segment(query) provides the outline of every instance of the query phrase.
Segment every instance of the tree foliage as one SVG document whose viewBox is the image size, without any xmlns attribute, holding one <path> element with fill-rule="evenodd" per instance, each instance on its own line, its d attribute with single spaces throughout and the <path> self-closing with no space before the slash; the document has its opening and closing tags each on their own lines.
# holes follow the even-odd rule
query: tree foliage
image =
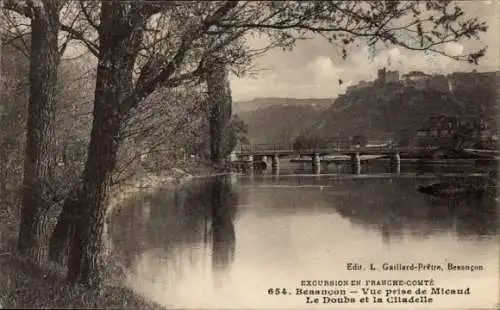
<svg viewBox="0 0 500 310">
<path fill-rule="evenodd" d="M 204 117 L 205 93 L 203 87 L 191 84 L 174 88 L 159 88 L 136 109 L 127 115 L 122 126 L 121 145 L 118 163 L 113 183 L 119 183 L 139 173 L 146 171 L 160 171 L 172 167 L 176 160 L 183 158 L 187 154 L 197 154 L 194 150 L 199 143 L 200 135 L 202 129 L 201 125 Z"/>
<path fill-rule="evenodd" d="M 0 180 L 2 197 L 1 201 L 7 203 L 14 204 L 17 199 L 15 194 L 22 181 L 22 176 L 23 152 L 25 143 L 24 139 L 28 96 L 28 64 L 27 60 L 22 53 L 10 45 L 2 45 L 2 57 L 1 62 L 2 70 L 1 85 L 2 91 L 0 109 L 0 152 L 2 160 L 0 162 Z"/>
</svg>

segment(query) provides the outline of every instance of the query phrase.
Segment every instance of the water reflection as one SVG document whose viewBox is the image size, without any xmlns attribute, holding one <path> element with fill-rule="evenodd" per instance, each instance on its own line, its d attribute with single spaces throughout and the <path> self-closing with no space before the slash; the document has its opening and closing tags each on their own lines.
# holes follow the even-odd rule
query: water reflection
<svg viewBox="0 0 500 310">
<path fill-rule="evenodd" d="M 341 175 L 311 175 L 311 166 L 306 167 L 308 175 L 278 174 L 255 172 L 249 175 L 200 179 L 180 188 L 139 194 L 113 215 L 110 230 L 115 251 L 132 274 L 131 287 L 165 305 L 189 308 L 304 308 L 303 298 L 275 299 L 259 299 L 270 286 L 294 285 L 301 279 L 319 277 L 353 277 L 344 268 L 346 261 L 401 262 L 408 260 L 437 262 L 445 257 L 452 257 L 458 261 L 486 264 L 494 278 L 498 275 L 498 250 L 497 241 L 499 221 L 498 208 L 495 200 L 487 197 L 476 199 L 454 200 L 433 198 L 417 191 L 415 186 L 438 178 L 431 175 L 417 178 L 404 173 L 387 175 L 388 166 L 380 167 L 363 166 L 363 172 L 383 169 L 381 174 L 351 174 L 348 164 Z M 479 275 L 474 275 L 468 280 L 477 293 L 484 280 Z M 456 281 L 456 276 L 444 274 L 438 279 L 442 285 Z M 322 170 L 344 169 L 340 165 L 328 164 Z M 490 300 L 495 296 L 485 291 L 477 297 Z M 495 279 L 491 278 L 488 285 L 493 285 Z M 422 276 L 405 274 L 404 277 Z"/>
<path fill-rule="evenodd" d="M 493 168 L 496 167 L 496 163 L 487 162 L 481 163 L 476 161 L 448 164 L 436 164 L 423 161 L 403 161 L 399 164 L 392 164 L 390 159 L 378 159 L 374 160 L 361 161 L 359 165 L 347 161 L 329 162 L 325 161 L 320 164 L 321 167 L 319 171 L 322 174 L 370 174 L 391 173 L 395 174 L 414 173 L 421 175 L 451 173 L 466 173 L 479 172 L 486 173 Z M 309 162 L 293 163 L 287 162 L 285 159 L 281 161 L 279 173 L 284 174 L 294 173 L 297 174 L 313 174 L 317 172 L 314 166 Z"/>
<path fill-rule="evenodd" d="M 334 207 L 340 215 L 347 218 L 352 222 L 368 229 L 379 230 L 384 239 L 387 243 L 393 238 L 399 238 L 406 233 L 423 238 L 452 231 L 458 236 L 467 237 L 473 236 L 480 237 L 495 235 L 498 229 L 498 218 L 496 201 L 490 197 L 484 197 L 477 199 L 465 199 L 459 200 L 441 199 L 421 194 L 414 189 L 420 181 L 410 178 L 388 178 L 384 179 L 347 180 L 336 185 L 336 190 L 346 190 L 357 187 L 356 194 L 336 196 Z"/>
<path fill-rule="evenodd" d="M 175 266 L 182 262 L 182 256 L 197 264 L 195 251 L 201 252 L 200 260 L 207 260 L 207 253 L 211 254 L 209 258 L 214 271 L 221 271 L 228 267 L 234 259 L 236 238 L 235 237 L 234 220 L 238 198 L 232 187 L 232 182 L 230 177 L 221 176 L 216 178 L 209 178 L 197 181 L 186 187 L 180 187 L 175 190 L 161 189 L 152 194 L 138 192 L 137 196 L 114 212 L 110 228 L 111 241 L 117 257 L 121 259 L 124 266 L 129 269 L 146 253 L 154 251 L 156 257 L 161 261 L 172 261 L 176 258 L 180 261 L 171 265 Z"/>
<path fill-rule="evenodd" d="M 353 223 L 367 229 L 379 231 L 384 240 L 388 242 L 392 239 L 397 239 L 406 234 L 421 238 L 426 238 L 432 235 L 452 232 L 459 237 L 486 237 L 498 234 L 499 220 L 497 203 L 493 196 L 487 196 L 453 200 L 444 198 L 437 198 L 423 194 L 416 190 L 418 184 L 440 179 L 436 176 L 422 179 L 400 176 L 381 177 L 373 176 L 346 178 L 331 176 L 324 176 L 320 179 L 316 175 L 296 177 L 292 175 L 281 176 L 279 183 L 280 189 L 273 187 L 269 187 L 269 180 L 276 181 L 275 177 L 261 174 L 252 178 L 242 177 L 239 182 L 253 192 L 250 200 L 266 204 L 276 204 L 288 206 L 303 205 L 306 211 L 313 204 L 324 203 L 341 216 Z M 254 186 L 265 186 L 255 192 Z M 274 208 L 270 208 L 270 212 L 277 212 Z M 284 212 L 283 208 L 278 212 Z"/>
<path fill-rule="evenodd" d="M 235 208 L 237 201 L 237 197 L 231 190 L 231 183 L 228 182 L 227 178 L 215 178 L 209 185 L 212 195 L 208 200 L 209 202 L 209 206 L 212 212 L 212 221 L 211 225 L 212 231 L 212 265 L 214 270 L 223 269 L 229 266 L 234 259 L 235 249 L 235 232 L 234 223 Z"/>
</svg>

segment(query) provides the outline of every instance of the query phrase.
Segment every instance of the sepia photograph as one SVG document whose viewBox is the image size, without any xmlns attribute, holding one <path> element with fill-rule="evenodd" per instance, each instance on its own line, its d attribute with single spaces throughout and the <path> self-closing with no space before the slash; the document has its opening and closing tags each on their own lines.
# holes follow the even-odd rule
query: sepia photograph
<svg viewBox="0 0 500 310">
<path fill-rule="evenodd" d="M 500 0 L 352 1 L 196 1 L 142 0 L 0 0 L 0 309 L 383 309 L 500 310 L 500 202 L 498 196 L 500 73 Z"/>
</svg>

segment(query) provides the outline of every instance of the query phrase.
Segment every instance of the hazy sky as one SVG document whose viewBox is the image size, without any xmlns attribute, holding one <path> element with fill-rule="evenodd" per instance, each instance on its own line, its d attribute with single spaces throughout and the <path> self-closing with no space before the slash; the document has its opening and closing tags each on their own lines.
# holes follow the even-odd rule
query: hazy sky
<svg viewBox="0 0 500 310">
<path fill-rule="evenodd" d="M 500 51 L 498 39 L 500 30 L 500 0 L 491 1 L 460 1 L 460 5 L 466 12 L 487 22 L 489 26 L 488 32 L 483 35 L 481 41 L 469 42 L 475 46 L 489 45 L 486 56 L 481 59 L 478 66 L 452 60 L 443 56 L 426 56 L 425 54 L 396 48 L 379 51 L 376 57 L 371 61 L 368 56 L 368 49 L 363 46 L 343 60 L 338 49 L 322 38 L 316 38 L 305 41 L 299 41 L 293 52 L 284 52 L 280 50 L 274 50 L 257 60 L 255 64 L 264 70 L 259 72 L 257 78 L 232 78 L 231 84 L 233 100 L 250 100 L 256 97 L 294 97 L 298 98 L 319 97 L 335 97 L 339 94 L 344 93 L 347 86 L 356 83 L 361 80 L 373 80 L 376 76 L 376 69 L 384 67 L 404 73 L 414 70 L 418 70 L 431 73 L 436 72 L 470 71 L 475 68 L 479 71 L 493 71 L 499 68 Z M 466 51 L 468 46 L 450 45 L 446 47 L 454 51 Z M 343 85 L 339 85 L 338 79 L 343 79 Z"/>
</svg>

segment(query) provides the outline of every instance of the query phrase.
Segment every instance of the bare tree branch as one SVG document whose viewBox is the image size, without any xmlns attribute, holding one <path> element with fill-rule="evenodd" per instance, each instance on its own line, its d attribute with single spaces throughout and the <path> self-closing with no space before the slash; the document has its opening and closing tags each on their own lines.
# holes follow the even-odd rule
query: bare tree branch
<svg viewBox="0 0 500 310">
<path fill-rule="evenodd" d="M 32 2 L 28 0 L 21 1 L 15 0 L 4 0 L 4 6 L 3 4 L 4 9 L 10 10 L 16 12 L 22 16 L 24 16 L 30 18 L 32 17 L 32 13 L 29 8 L 30 3 Z"/>
<path fill-rule="evenodd" d="M 225 17 L 238 3 L 238 1 L 227 1 L 212 15 L 207 17 L 200 26 L 187 31 L 181 40 L 181 44 L 173 58 L 157 76 L 147 81 L 145 76 L 140 77 L 137 82 L 134 94 L 125 107 L 125 110 L 129 109 L 149 94 L 160 84 L 169 78 L 175 71 L 182 62 L 190 47 L 193 41 L 200 37 L 206 31 L 219 20 Z"/>
<path fill-rule="evenodd" d="M 5 42 L 5 44 L 10 44 L 22 53 L 27 58 L 29 58 L 29 43 L 24 38 L 30 34 L 30 32 L 22 29 L 23 28 L 29 28 L 31 25 L 16 21 L 11 15 L 8 10 L 3 12 L 4 19 L 7 23 L 6 24 L 7 28 L 6 31 L 13 40 L 9 40 L 9 43 Z M 21 47 L 13 42 L 20 42 Z M 16 12 L 15 10 L 11 12 Z M 4 40 L 4 38 L 1 39 Z"/>
<path fill-rule="evenodd" d="M 60 28 L 61 26 L 61 30 L 67 32 L 72 39 L 75 39 L 79 41 L 85 45 L 93 55 L 98 56 L 99 54 L 99 46 L 87 38 L 85 37 L 84 33 L 78 31 L 72 28 L 71 26 L 65 25 L 61 23 Z"/>
<path fill-rule="evenodd" d="M 60 57 L 65 53 L 66 49 L 73 38 L 73 36 L 68 34 L 65 39 L 61 46 L 59 53 Z M 73 28 L 77 22 L 81 12 L 79 9 L 76 15 L 71 22 L 71 23 L 68 27 L 73 29 Z M 59 24 L 62 25 L 62 24 L 63 23 Z"/>
<path fill-rule="evenodd" d="M 80 9 L 84 16 L 86 20 L 89 24 L 91 26 L 96 30 L 100 27 L 99 26 L 94 20 L 87 9 L 87 7 L 83 4 L 87 2 L 88 1 L 80 0 L 79 1 Z"/>
</svg>

